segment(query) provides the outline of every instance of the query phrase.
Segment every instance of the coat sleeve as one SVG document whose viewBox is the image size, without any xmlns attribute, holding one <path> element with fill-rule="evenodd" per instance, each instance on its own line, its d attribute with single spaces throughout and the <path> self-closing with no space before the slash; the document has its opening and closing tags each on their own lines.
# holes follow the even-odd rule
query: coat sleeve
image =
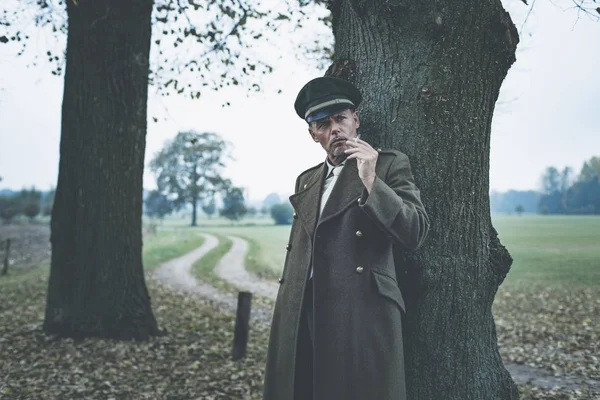
<svg viewBox="0 0 600 400">
<path fill-rule="evenodd" d="M 370 194 L 365 188 L 362 193 L 359 205 L 374 222 L 397 243 L 406 250 L 415 250 L 424 242 L 429 228 L 429 220 L 424 207 L 421 201 L 419 189 L 415 185 L 408 157 L 404 153 L 394 152 L 395 156 L 385 174 L 384 180 L 377 176 Z"/>
</svg>

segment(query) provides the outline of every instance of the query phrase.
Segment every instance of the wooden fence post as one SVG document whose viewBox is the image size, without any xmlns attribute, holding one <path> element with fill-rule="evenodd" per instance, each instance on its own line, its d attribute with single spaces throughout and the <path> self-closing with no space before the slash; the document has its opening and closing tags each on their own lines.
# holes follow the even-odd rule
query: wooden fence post
<svg viewBox="0 0 600 400">
<path fill-rule="evenodd" d="M 232 357 L 233 361 L 237 361 L 245 357 L 247 344 L 249 334 L 249 324 L 251 307 L 252 293 L 248 292 L 238 292 L 238 299 L 235 325 L 234 332 L 233 352 Z"/>
<path fill-rule="evenodd" d="M 7 239 L 6 242 L 6 250 L 5 255 L 3 268 L 2 273 L 2 275 L 7 275 L 8 271 L 9 256 L 10 246 L 10 239 Z"/>
</svg>

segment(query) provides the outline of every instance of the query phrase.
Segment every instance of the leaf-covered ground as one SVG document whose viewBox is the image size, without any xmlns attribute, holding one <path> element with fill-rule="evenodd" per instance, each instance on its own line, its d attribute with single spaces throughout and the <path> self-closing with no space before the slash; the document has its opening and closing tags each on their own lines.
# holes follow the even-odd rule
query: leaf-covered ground
<svg viewBox="0 0 600 400">
<path fill-rule="evenodd" d="M 505 363 L 521 364 L 541 370 L 556 378 L 554 388 L 541 388 L 531 385 L 520 386 L 524 399 L 600 399 L 600 300 L 600 288 L 593 286 L 563 286 L 536 284 L 529 282 L 506 282 L 500 288 L 495 300 L 493 309 L 496 323 L 500 352 Z"/>
<path fill-rule="evenodd" d="M 202 300 L 173 292 L 149 283 L 156 316 L 167 335 L 142 343 L 89 339 L 78 343 L 71 340 L 56 340 L 43 334 L 41 328 L 47 280 L 45 275 L 2 287 L 2 302 L 0 312 L 0 399 L 248 399 L 259 399 L 261 394 L 267 331 L 265 324 L 253 324 L 251 328 L 247 357 L 239 362 L 230 362 L 235 316 L 217 309 Z"/>
<path fill-rule="evenodd" d="M 157 319 L 168 334 L 143 343 L 90 339 L 78 343 L 71 340 L 56 340 L 43 334 L 40 330 L 47 282 L 46 273 L 2 285 L 0 314 L 0 399 L 260 399 L 268 331 L 265 323 L 253 320 L 247 358 L 239 363 L 230 361 L 233 336 L 234 316 L 200 299 L 172 292 L 150 282 L 150 288 Z M 505 361 L 525 364 L 554 372 L 558 376 L 573 374 L 598 380 L 598 323 L 590 318 L 598 314 L 599 301 L 593 289 L 576 291 L 503 285 L 494 306 L 501 352 Z M 600 393 L 581 388 L 541 388 L 530 385 L 520 385 L 521 399 L 598 399 Z"/>
</svg>

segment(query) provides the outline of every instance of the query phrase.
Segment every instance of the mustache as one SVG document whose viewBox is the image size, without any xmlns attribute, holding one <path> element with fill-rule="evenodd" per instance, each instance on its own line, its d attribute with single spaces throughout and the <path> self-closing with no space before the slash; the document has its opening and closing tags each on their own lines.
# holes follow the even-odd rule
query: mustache
<svg viewBox="0 0 600 400">
<path fill-rule="evenodd" d="M 339 142 L 344 141 L 344 142 L 348 140 L 347 138 L 337 138 L 331 142 L 333 143 L 331 144 Z"/>
</svg>

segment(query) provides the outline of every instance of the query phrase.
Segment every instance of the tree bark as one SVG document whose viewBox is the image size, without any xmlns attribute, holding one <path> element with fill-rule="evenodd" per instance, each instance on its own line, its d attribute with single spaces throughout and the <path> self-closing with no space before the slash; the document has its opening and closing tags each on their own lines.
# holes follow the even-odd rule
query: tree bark
<svg viewBox="0 0 600 400">
<path fill-rule="evenodd" d="M 62 119 L 59 174 L 51 223 L 52 257 L 44 329 L 47 333 L 67 337 L 83 338 L 92 336 L 121 339 L 144 339 L 160 333 L 151 308 L 142 265 L 142 238 L 141 234 L 142 190 L 145 145 L 152 0 L 68 0 L 67 5 L 69 24 Z"/>
<path fill-rule="evenodd" d="M 400 283 L 407 305 L 405 324 L 405 355 L 408 398 L 415 400 L 442 399 L 518 399 L 517 390 L 499 355 L 494 321 L 491 309 L 496 291 L 508 272 L 512 261 L 508 252 L 500 243 L 491 222 L 489 206 L 489 159 L 491 120 L 501 84 L 513 62 L 518 37 L 515 27 L 499 0 L 438 2 L 353 0 L 330 1 L 335 41 L 334 63 L 327 74 L 344 77 L 355 83 L 363 92 L 364 99 L 360 108 L 362 137 L 374 146 L 395 148 L 408 155 L 432 225 L 425 245 L 415 253 L 396 254 L 399 276 L 406 277 Z"/>
</svg>

